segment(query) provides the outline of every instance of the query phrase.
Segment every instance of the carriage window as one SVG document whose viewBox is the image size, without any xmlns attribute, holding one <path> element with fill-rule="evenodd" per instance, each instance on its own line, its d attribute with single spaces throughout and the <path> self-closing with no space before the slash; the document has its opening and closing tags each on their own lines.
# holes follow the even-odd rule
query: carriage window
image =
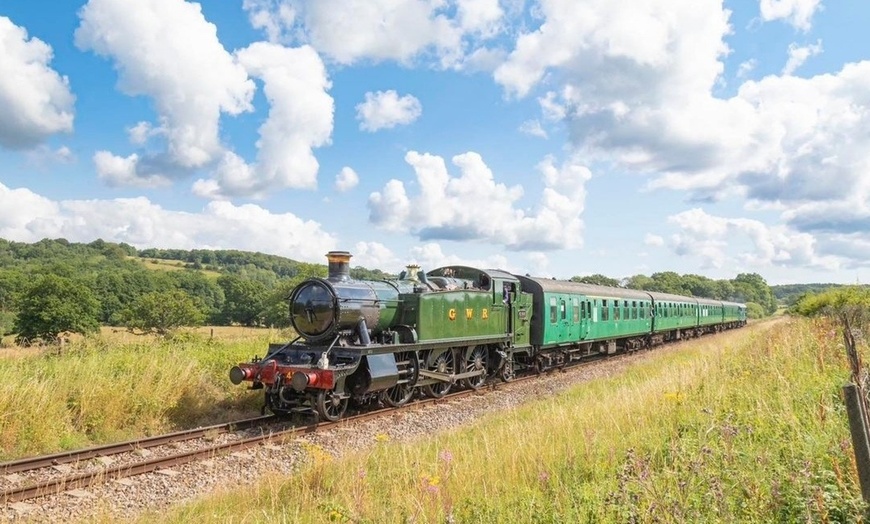
<svg viewBox="0 0 870 524">
<path fill-rule="evenodd" d="M 561 320 L 566 320 L 566 304 L 565 300 L 561 300 L 560 303 Z"/>
<path fill-rule="evenodd" d="M 551 297 L 549 303 L 550 301 L 550 322 L 552 323 L 556 323 L 557 319 L 557 306 L 556 302 L 557 302 L 555 297 Z"/>
<path fill-rule="evenodd" d="M 578 322 L 580 321 L 580 308 L 579 299 L 575 298 L 573 298 L 573 315 L 572 313 L 573 318 L 573 322 L 577 323 Z"/>
<path fill-rule="evenodd" d="M 601 320 L 604 321 L 608 321 L 609 319 L 609 311 L 608 302 L 605 298 L 603 301 L 602 299 L 602 309 Z"/>
<path fill-rule="evenodd" d="M 646 315 L 646 311 L 647 307 L 645 302 L 642 301 L 640 306 L 639 317 L 639 318 L 644 319 Z"/>
<path fill-rule="evenodd" d="M 614 309 L 614 320 L 619 320 L 620 318 L 620 309 L 619 302 L 615 300 Z"/>
<path fill-rule="evenodd" d="M 638 317 L 637 301 L 632 301 L 632 319 L 637 319 Z"/>
</svg>

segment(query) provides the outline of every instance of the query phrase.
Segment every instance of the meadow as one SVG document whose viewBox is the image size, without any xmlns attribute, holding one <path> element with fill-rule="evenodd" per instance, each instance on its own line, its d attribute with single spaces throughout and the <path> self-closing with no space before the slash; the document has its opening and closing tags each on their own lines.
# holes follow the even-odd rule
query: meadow
<svg viewBox="0 0 870 524">
<path fill-rule="evenodd" d="M 542 523 L 585 522 L 861 522 L 865 511 L 860 495 L 840 388 L 849 378 L 840 335 L 834 325 L 823 320 L 781 319 L 659 350 L 655 358 L 638 362 L 623 374 L 579 384 L 570 391 L 504 412 L 495 413 L 470 426 L 409 443 L 376 439 L 369 450 L 336 459 L 311 446 L 308 465 L 301 474 L 290 477 L 267 475 L 257 487 L 234 488 L 169 512 L 145 516 L 142 522 L 343 522 L 364 523 L 525 522 Z"/>
<path fill-rule="evenodd" d="M 173 337 L 137 336 L 122 330 L 104 328 L 100 334 L 88 337 L 75 337 L 62 347 L 0 348 L 0 461 L 78 448 L 257 415 L 262 401 L 259 395 L 252 395 L 244 387 L 234 386 L 228 381 L 228 370 L 235 363 L 248 360 L 256 354 L 263 355 L 269 343 L 286 340 L 289 334 L 275 330 L 243 328 L 203 328 L 176 333 Z"/>
</svg>

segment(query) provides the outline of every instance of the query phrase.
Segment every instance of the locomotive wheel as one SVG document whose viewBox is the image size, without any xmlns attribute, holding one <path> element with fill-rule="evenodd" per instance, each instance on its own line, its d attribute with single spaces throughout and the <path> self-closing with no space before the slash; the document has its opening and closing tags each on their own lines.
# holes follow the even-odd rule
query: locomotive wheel
<svg viewBox="0 0 870 524">
<path fill-rule="evenodd" d="M 419 360 L 415 351 L 398 353 L 395 356 L 399 372 L 399 382 L 394 386 L 384 391 L 381 395 L 381 401 L 386 405 L 392 407 L 397 407 L 406 403 L 412 398 L 415 391 L 414 387 L 417 381 L 419 374 Z"/>
<path fill-rule="evenodd" d="M 487 376 L 486 370 L 488 369 L 488 351 L 486 347 L 482 346 L 473 346 L 466 351 L 464 372 L 469 372 L 482 370 L 485 372 L 478 376 L 462 379 L 463 386 L 473 389 L 478 389 L 485 383 Z"/>
<path fill-rule="evenodd" d="M 319 415 L 325 420 L 332 422 L 339 420 L 345 412 L 348 406 L 348 398 L 342 398 L 336 391 L 331 391 L 321 390 L 317 395 L 315 401 L 315 407 Z"/>
<path fill-rule="evenodd" d="M 452 349 L 438 355 L 429 365 L 430 370 L 442 373 L 451 374 L 455 372 L 455 361 Z M 434 384 L 423 386 L 423 390 L 425 394 L 433 398 L 440 398 L 446 395 L 453 385 L 449 382 L 439 382 Z"/>
<path fill-rule="evenodd" d="M 500 378 L 505 382 L 509 382 L 513 381 L 516 377 L 515 366 L 513 356 L 509 355 L 504 361 L 499 373 Z"/>
</svg>

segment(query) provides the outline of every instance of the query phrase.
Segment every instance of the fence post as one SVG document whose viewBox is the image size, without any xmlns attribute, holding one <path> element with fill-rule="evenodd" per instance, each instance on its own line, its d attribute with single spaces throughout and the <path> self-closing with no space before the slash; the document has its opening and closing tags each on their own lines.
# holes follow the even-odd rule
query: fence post
<svg viewBox="0 0 870 524">
<path fill-rule="evenodd" d="M 865 423 L 866 417 L 864 410 L 860 389 L 854 383 L 848 383 L 843 388 L 848 417 L 861 490 L 863 500 L 870 505 L 870 437 L 868 437 L 868 429 Z"/>
</svg>

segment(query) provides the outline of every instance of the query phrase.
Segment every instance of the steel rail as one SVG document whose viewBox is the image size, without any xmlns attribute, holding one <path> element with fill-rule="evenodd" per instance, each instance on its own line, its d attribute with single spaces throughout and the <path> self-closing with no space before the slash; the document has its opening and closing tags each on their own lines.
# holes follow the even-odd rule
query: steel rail
<svg viewBox="0 0 870 524">
<path fill-rule="evenodd" d="M 277 419 L 274 415 L 269 415 L 175 432 L 161 435 L 83 449 L 15 460 L 10 462 L 0 463 L 0 475 L 6 475 L 97 458 L 184 441 L 216 435 L 236 430 L 247 429 Z"/>
</svg>

